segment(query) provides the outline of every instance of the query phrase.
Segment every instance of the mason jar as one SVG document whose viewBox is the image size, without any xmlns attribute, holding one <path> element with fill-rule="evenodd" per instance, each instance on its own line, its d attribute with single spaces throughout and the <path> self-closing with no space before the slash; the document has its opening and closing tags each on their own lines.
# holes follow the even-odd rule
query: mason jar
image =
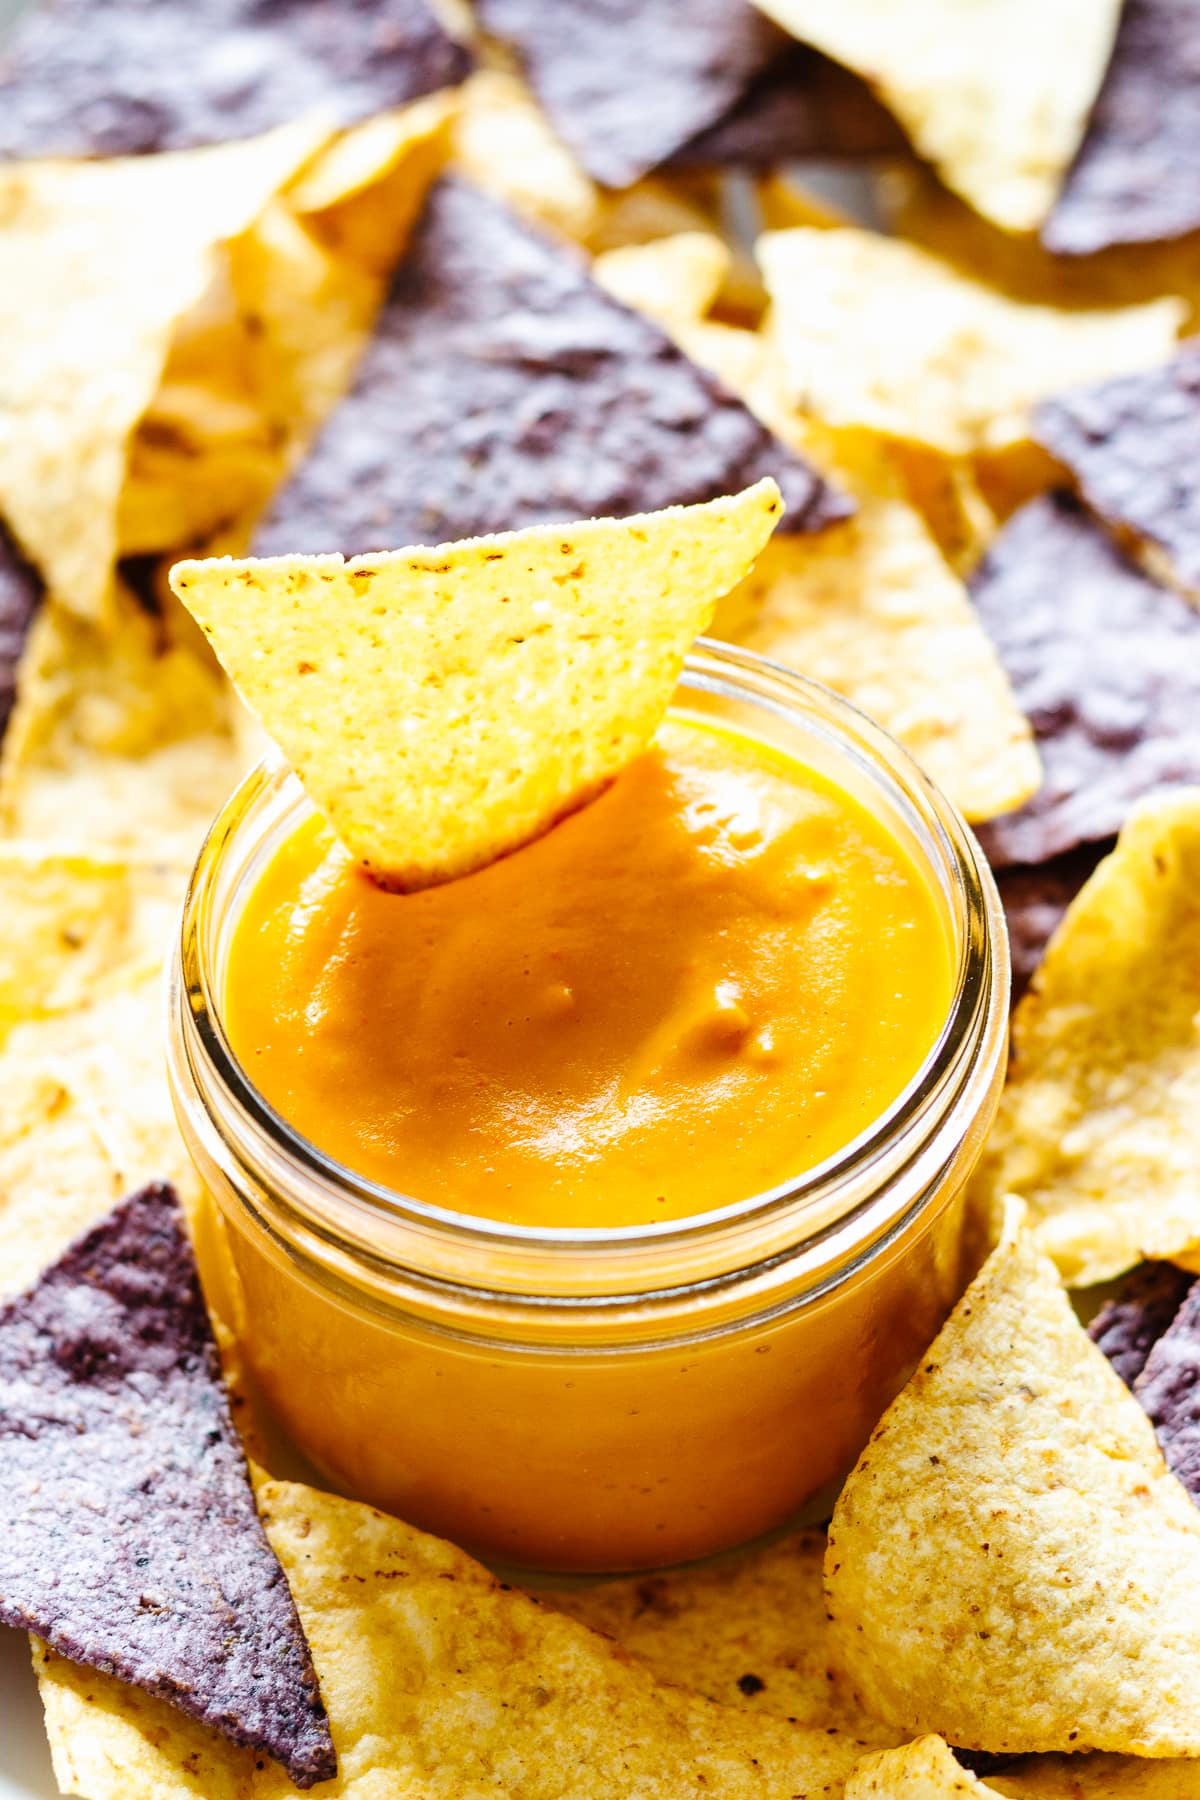
<svg viewBox="0 0 1200 1800">
<path fill-rule="evenodd" d="M 240 785 L 215 822 L 190 881 L 169 989 L 169 1070 L 179 1122 L 220 1227 L 233 1327 L 242 1355 L 290 1436 L 331 1485 L 495 1560 L 547 1570 L 632 1570 L 679 1563 L 749 1540 L 795 1515 L 847 1470 L 963 1288 L 963 1193 L 994 1113 L 1006 1059 L 1009 970 L 1002 909 L 981 851 L 953 807 L 888 735 L 835 694 L 746 651 L 703 641 L 687 660 L 671 710 L 682 721 L 714 722 L 815 768 L 863 803 L 909 851 L 940 905 L 953 961 L 952 1000 L 937 1040 L 915 1077 L 871 1127 L 803 1176 L 694 1218 L 614 1229 L 537 1229 L 468 1216 L 385 1187 L 328 1158 L 267 1103 L 230 1047 L 221 1016 L 229 946 L 245 899 L 278 847 L 312 810 L 295 777 L 278 762 L 265 762 Z"/>
</svg>

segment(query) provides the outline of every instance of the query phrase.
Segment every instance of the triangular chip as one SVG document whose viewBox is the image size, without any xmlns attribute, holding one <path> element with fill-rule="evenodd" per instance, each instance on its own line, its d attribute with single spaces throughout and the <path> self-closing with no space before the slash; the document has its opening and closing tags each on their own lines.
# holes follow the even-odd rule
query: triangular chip
<svg viewBox="0 0 1200 1800">
<path fill-rule="evenodd" d="M 278 1757 L 301 1788 L 333 1776 L 336 1764 L 315 1673 L 283 1572 L 263 1533 L 229 1404 L 190 1246 L 172 1189 L 157 1184 L 134 1194 L 66 1252 L 32 1289 L 0 1310 L 0 1621 L 32 1631 L 68 1659 L 117 1676 L 171 1702 L 232 1739 Z"/>
<path fill-rule="evenodd" d="M 473 61 L 464 46 L 449 36 L 427 0 L 359 0 L 350 8 L 331 8 L 325 0 L 291 0 L 287 6 L 262 5 L 261 0 L 188 0 L 182 5 L 162 5 L 159 0 L 42 0 L 20 23 L 0 62 L 0 156 L 108 155 L 180 149 L 259 133 L 317 110 L 343 126 L 463 79 Z"/>
<path fill-rule="evenodd" d="M 351 391 L 324 427 L 308 457 L 281 492 L 253 542 L 258 554 L 373 552 L 384 546 L 449 541 L 556 520 L 622 516 L 713 498 L 770 475 L 778 479 L 788 507 L 783 529 L 815 529 L 849 510 L 801 457 L 784 447 L 736 397 L 688 360 L 656 324 L 621 305 L 595 281 L 577 250 L 546 239 L 492 198 L 460 181 L 447 178 L 435 187 L 396 274 Z"/>
<path fill-rule="evenodd" d="M 489 1795 L 535 1800 L 611 1800 L 614 1793 L 652 1800 L 694 1795 L 710 1800 L 780 1800 L 784 1796 L 835 1796 L 866 1747 L 838 1732 L 818 1731 L 720 1706 L 655 1678 L 610 1642 L 500 1582 L 458 1550 L 367 1507 L 301 1486 L 268 1481 L 258 1490 L 263 1520 L 288 1577 L 312 1648 L 339 1755 L 338 1800 L 458 1800 Z M 56 1771 L 63 1788 L 92 1800 L 160 1800 L 193 1793 L 200 1800 L 284 1800 L 292 1791 L 280 1774 L 133 1691 L 80 1673 L 52 1656 L 38 1665 Z"/>
<path fill-rule="evenodd" d="M 1038 980 L 1014 1016 L 1014 1057 L 998 1118 L 976 1180 L 975 1195 L 989 1209 L 1011 1192 L 1028 1201 L 1033 1232 L 1071 1284 L 1084 1286 L 1115 1277 L 1147 1256 L 1171 1257 L 1200 1242 L 1200 1052 L 1195 1023 L 1200 1006 L 1200 789 L 1188 788 L 1171 798 L 1137 806 L 1115 848 L 1079 893 L 1051 943 Z"/>
<path fill-rule="evenodd" d="M 898 1741 L 896 1733 L 862 1711 L 830 1670 L 822 1573 L 826 1533 L 810 1530 L 699 1565 L 619 1580 L 540 1590 L 544 1603 L 606 1634 L 668 1682 L 695 1690 L 718 1702 L 814 1728 L 838 1728 L 867 1743 L 889 1745 Z"/>
<path fill-rule="evenodd" d="M 1050 8 L 1038 0 L 1009 0 L 964 11 L 960 0 L 835 0 L 756 0 L 759 5 L 790 32 L 864 75 L 904 126 L 917 150 L 981 213 L 1013 232 L 1037 226 L 1050 210 L 1063 175 L 1080 142 L 1113 46 L 1121 0 L 1060 0 Z"/>
<path fill-rule="evenodd" d="M 767 234 L 759 243 L 759 256 L 774 307 L 774 329 L 793 405 L 835 427 L 859 427 L 928 445 L 949 454 L 1004 450 L 1028 442 L 1033 403 L 1065 387 L 1164 362 L 1171 355 L 1184 314 L 1183 303 L 1167 298 L 1131 307 L 1079 309 L 1071 313 L 1013 300 L 910 244 L 859 229 L 798 229 Z"/>
<path fill-rule="evenodd" d="M 173 588 L 209 637 L 225 667 L 345 844 L 384 885 L 406 890 L 463 875 L 522 845 L 598 792 L 652 737 L 671 697 L 687 649 L 709 623 L 716 600 L 742 577 L 770 534 L 782 509 L 778 488 L 766 480 L 732 499 L 620 521 L 596 520 L 421 550 L 397 551 L 345 562 L 338 556 L 178 564 L 172 572 Z"/>
<path fill-rule="evenodd" d="M 911 1732 L 938 1732 L 954 1745 L 995 1752 L 1106 1749 L 1158 1757 L 1200 1755 L 1200 1692 L 1193 1678 L 1200 1655 L 1200 1515 L 1164 1463 L 1145 1415 L 1077 1320 L 1052 1266 L 1022 1233 L 1004 1237 L 876 1431 L 837 1501 L 825 1572 L 834 1658 L 871 1712 Z"/>
<path fill-rule="evenodd" d="M 816 537 L 776 538 L 718 613 L 717 632 L 839 690 L 898 737 L 970 819 L 985 819 L 1021 803 L 1038 788 L 1039 768 L 1030 730 L 962 584 L 945 562 L 919 515 L 902 498 L 870 495 L 860 487 L 856 517 Z"/>
<path fill-rule="evenodd" d="M 1173 584 L 1200 604 L 1200 478 L 1196 471 L 1200 446 L 1200 340 L 1192 339 L 1166 365 L 1075 392 L 1062 393 L 1038 407 L 1034 427 L 1039 441 L 1072 472 L 1087 503 L 1131 547 L 1155 578 Z"/>
<path fill-rule="evenodd" d="M 1171 1324 L 1196 1278 L 1186 1270 L 1168 1262 L 1150 1262 L 1133 1269 L 1087 1327 L 1090 1335 L 1128 1387 L 1133 1388 L 1152 1350 Z"/>
<path fill-rule="evenodd" d="M 786 38 L 744 0 L 667 0 L 610 0 L 598 7 L 593 0 L 477 0 L 477 13 L 483 28 L 516 48 L 532 86 L 558 131 L 594 178 L 615 189 L 628 186 L 726 115 L 760 72 L 786 49 Z"/>
<path fill-rule="evenodd" d="M 213 275 L 217 245 L 243 231 L 329 135 L 318 122 L 289 125 L 264 137 L 212 149 L 109 162 L 12 164 L 0 171 L 0 333 L 5 347 L 4 404 L 0 412 L 0 512 L 58 600 L 87 618 L 98 615 L 108 594 L 117 541 L 117 514 L 130 434 L 156 393 L 176 325 L 203 295 Z"/>
<path fill-rule="evenodd" d="M 1200 780 L 1200 610 L 1140 572 L 1070 494 L 1055 493 L 1031 501 L 1007 522 L 971 580 L 972 598 L 1006 669 L 1018 703 L 1033 722 L 1044 774 L 1042 788 L 1018 812 L 991 822 L 980 836 L 992 865 L 1037 864 L 1081 846 L 1115 837 L 1134 802 Z"/>
<path fill-rule="evenodd" d="M 1200 49 L 1200 18 L 1194 6 L 1173 0 L 1125 0 L 1110 66 L 1091 115 L 1087 135 L 1041 236 L 1050 250 L 1077 256 L 1110 246 L 1176 238 L 1200 226 L 1200 196 L 1190 173 L 1200 152 L 1200 116 L 1195 75 Z"/>
<path fill-rule="evenodd" d="M 958 1762 L 945 1740 L 935 1735 L 925 1737 L 899 1748 L 889 1749 L 865 1758 L 846 1783 L 845 1800 L 973 1800 L 983 1800 L 997 1792 Z"/>
<path fill-rule="evenodd" d="M 1200 1507 L 1200 1283 L 1192 1282 L 1170 1321 L 1150 1349 L 1134 1390 L 1139 1403 L 1150 1418 L 1167 1462 L 1194 1501 Z"/>
</svg>

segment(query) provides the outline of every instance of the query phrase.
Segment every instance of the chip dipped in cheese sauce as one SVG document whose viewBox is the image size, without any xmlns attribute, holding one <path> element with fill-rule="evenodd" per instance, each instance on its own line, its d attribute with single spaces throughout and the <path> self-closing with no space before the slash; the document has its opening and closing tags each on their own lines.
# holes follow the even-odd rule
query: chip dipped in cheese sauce
<svg viewBox="0 0 1200 1800">
<path fill-rule="evenodd" d="M 896 744 L 837 697 L 745 652 L 709 645 L 692 652 L 660 733 L 603 791 L 529 843 L 472 874 L 415 893 L 387 893 L 355 865 L 286 767 L 269 763 L 249 778 L 215 826 L 192 883 L 172 1004 L 171 1070 L 180 1119 L 221 1225 L 245 1358 L 297 1443 L 337 1486 L 505 1562 L 575 1570 L 663 1566 L 741 1542 L 789 1518 L 845 1471 L 961 1290 L 961 1197 L 993 1113 L 1005 1057 L 1008 967 L 997 899 L 972 837 Z"/>
<path fill-rule="evenodd" d="M 223 1015 L 233 1049 L 266 1099 L 325 1153 L 363 1175 L 423 1201 L 520 1226 L 605 1228 L 674 1220 L 735 1204 L 803 1173 L 845 1147 L 888 1108 L 928 1056 L 948 1015 L 953 973 L 948 930 L 928 881 L 900 841 L 856 799 L 825 777 L 746 736 L 700 724 L 670 723 L 599 799 L 527 847 L 462 880 L 405 897 L 384 893 L 315 816 L 279 847 L 241 909 L 227 967 Z"/>
</svg>

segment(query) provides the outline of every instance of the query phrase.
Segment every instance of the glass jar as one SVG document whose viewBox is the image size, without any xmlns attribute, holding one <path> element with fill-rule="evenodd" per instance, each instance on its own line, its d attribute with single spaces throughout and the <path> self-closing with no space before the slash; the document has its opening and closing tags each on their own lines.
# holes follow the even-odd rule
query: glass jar
<svg viewBox="0 0 1200 1800">
<path fill-rule="evenodd" d="M 248 1364 L 295 1441 L 332 1484 L 501 1562 L 576 1571 L 659 1567 L 726 1548 L 780 1524 L 846 1470 L 961 1291 L 962 1193 L 995 1111 L 1006 1055 L 1009 972 L 1002 909 L 980 850 L 953 808 L 886 734 L 836 695 L 741 649 L 702 643 L 688 659 L 672 709 L 682 719 L 716 720 L 819 769 L 861 799 L 907 847 L 940 899 L 957 969 L 952 1002 L 940 1037 L 915 1079 L 868 1131 L 802 1178 L 691 1220 L 609 1230 L 529 1229 L 460 1215 L 369 1182 L 322 1154 L 263 1100 L 231 1051 L 220 1018 L 227 950 L 242 902 L 273 852 L 310 809 L 294 776 L 277 764 L 258 767 L 227 802 L 201 852 L 190 887 L 170 990 L 169 1067 L 179 1122 L 222 1229 L 231 1279 L 235 1331 Z"/>
</svg>

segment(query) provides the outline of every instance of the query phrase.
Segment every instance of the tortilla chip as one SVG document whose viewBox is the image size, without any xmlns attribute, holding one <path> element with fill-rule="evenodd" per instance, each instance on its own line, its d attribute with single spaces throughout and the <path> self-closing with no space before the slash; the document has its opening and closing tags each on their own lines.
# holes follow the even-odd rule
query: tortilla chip
<svg viewBox="0 0 1200 1800">
<path fill-rule="evenodd" d="M 449 158 L 458 103 L 455 94 L 444 91 L 368 120 L 329 145 L 289 189 L 286 200 L 331 250 L 384 280 L 404 250 L 427 191 Z"/>
<path fill-rule="evenodd" d="M 673 693 L 686 651 L 708 624 L 717 598 L 740 579 L 772 531 L 782 505 L 778 489 L 766 480 L 733 499 L 621 521 L 594 521 L 343 562 L 340 557 L 180 563 L 171 584 L 208 636 L 246 701 L 280 744 L 312 798 L 353 854 L 387 887 L 408 891 L 466 874 L 525 844 L 599 792 L 652 738 Z"/>
<path fill-rule="evenodd" d="M 1174 1315 L 1151 1346 L 1134 1389 L 1138 1401 L 1150 1419 L 1169 1468 L 1176 1475 L 1196 1505 L 1200 1506 L 1200 1309 L 1200 1285 L 1192 1280 Z"/>
<path fill-rule="evenodd" d="M 245 1458 L 232 1418 L 194 1258 L 174 1191 L 160 1182 L 133 1194 L 71 1247 L 27 1292 L 0 1309 L 0 1622 L 33 1632 L 58 1654 L 162 1698 L 241 1745 L 265 1751 L 282 1762 L 296 1785 L 304 1789 L 337 1773 L 332 1741 L 315 1674 L 287 1583 L 258 1518 Z"/>
<path fill-rule="evenodd" d="M 614 189 L 629 186 L 723 117 L 745 93 L 752 80 L 787 46 L 782 34 L 742 0 L 689 0 L 685 15 L 675 6 L 645 5 L 642 0 L 611 0 L 600 8 L 588 0 L 477 0 L 476 13 L 483 28 L 516 48 L 530 84 L 560 135 L 593 178 Z"/>
<path fill-rule="evenodd" d="M 861 427 L 958 455 L 1024 444 L 1030 436 L 1029 411 L 1036 401 L 1065 387 L 1165 361 L 1171 354 L 1184 313 L 1183 303 L 1167 298 L 1128 308 L 1078 310 L 1066 316 L 1053 308 L 1014 302 L 911 245 L 862 230 L 797 230 L 767 234 L 759 243 L 759 257 L 774 306 L 774 326 L 792 404 L 836 427 Z"/>
<path fill-rule="evenodd" d="M 927 1736 L 900 1748 L 888 1749 L 865 1758 L 846 1783 L 845 1800 L 954 1800 L 959 1797 L 995 1795 L 996 1790 L 980 1781 L 977 1776 L 957 1761 L 949 1746 L 939 1736 Z"/>
<path fill-rule="evenodd" d="M 336 1800 L 451 1800 L 492 1790 L 531 1800 L 608 1800 L 617 1778 L 623 1791 L 650 1800 L 701 1792 L 713 1800 L 775 1800 L 775 1796 L 826 1792 L 833 1800 L 864 1747 L 836 1732 L 811 1731 L 768 1717 L 756 1718 L 663 1684 L 606 1640 L 497 1581 L 457 1549 L 356 1504 L 299 1486 L 267 1481 L 258 1495 L 266 1530 L 288 1576 L 315 1659 L 339 1754 L 340 1780 L 327 1791 Z M 211 1800 L 282 1800 L 288 1789 L 279 1773 L 199 1732 L 182 1740 L 167 1709 L 53 1658 L 38 1668 L 56 1770 L 62 1784 L 89 1800 L 169 1800 L 192 1794 Z"/>
<path fill-rule="evenodd" d="M 117 544 L 117 514 L 130 433 L 150 404 L 161 379 L 174 328 L 203 295 L 214 274 L 216 246 L 246 229 L 276 191 L 317 149 L 328 133 L 318 125 L 298 124 L 243 143 L 176 155 L 102 163 L 11 165 L 0 172 L 0 323 L 5 345 L 5 405 L 0 417 L 0 511 L 60 602 L 87 618 L 97 617 L 106 601 Z"/>
<path fill-rule="evenodd" d="M 970 819 L 985 819 L 1018 805 L 1038 788 L 1039 768 L 1030 730 L 962 585 L 944 561 L 917 513 L 901 498 L 872 496 L 859 488 L 857 517 L 815 538 L 779 539 L 768 545 L 749 576 L 718 609 L 716 631 L 836 689 L 893 733 Z"/>
<path fill-rule="evenodd" d="M 1200 1800 L 1200 1762 L 1167 1760 L 1148 1761 L 1135 1758 L 1098 1754 L 1090 1756 L 1049 1756 L 1030 1760 L 1018 1768 L 989 1778 L 988 1786 L 1013 1800 Z"/>
<path fill-rule="evenodd" d="M 1050 946 L 1039 978 L 1014 1016 L 1014 1058 L 996 1126 L 975 1183 L 977 1198 L 987 1204 L 1013 1192 L 1028 1200 L 1035 1237 L 1072 1285 L 1085 1286 L 1115 1277 L 1146 1257 L 1171 1257 L 1200 1241 L 1200 1065 L 1194 1021 L 1200 1005 L 1200 790 L 1189 788 L 1170 798 L 1136 806 L 1117 843 L 1073 903 Z"/>
<path fill-rule="evenodd" d="M 1168 1262 L 1142 1264 L 1123 1279 L 1116 1293 L 1104 1305 L 1088 1326 L 1089 1335 L 1103 1352 L 1128 1388 L 1133 1389 L 1152 1351 L 1174 1319 L 1195 1279 L 1190 1273 Z"/>
<path fill-rule="evenodd" d="M 611 1637 L 664 1681 L 688 1688 L 724 1705 L 783 1718 L 807 1728 L 837 1728 L 868 1744 L 893 1744 L 896 1734 L 857 1708 L 830 1669 L 822 1572 L 826 1541 L 824 1531 L 811 1530 L 719 1560 L 660 1574 L 540 1590 L 544 1603 Z"/>
<path fill-rule="evenodd" d="M 433 9 L 420 0 L 361 0 L 351 9 L 329 7 L 324 0 L 293 0 L 285 7 L 264 6 L 254 0 L 189 0 L 188 5 L 163 7 L 146 0 L 42 0 L 6 44 L 0 71 L 0 156 L 118 155 L 178 149 L 250 136 L 318 111 L 337 125 L 347 125 L 463 79 L 473 63 L 465 47 L 447 35 Z"/>
<path fill-rule="evenodd" d="M 1078 391 L 1060 394 L 1037 408 L 1034 430 L 1044 447 L 1071 470 L 1088 505 L 1134 548 L 1150 574 L 1200 602 L 1200 485 L 1193 475 L 1200 430 L 1200 340 L 1190 340 L 1166 366 Z"/>
<path fill-rule="evenodd" d="M 397 544 L 438 542 L 557 520 L 617 516 L 713 497 L 774 473 L 790 509 L 784 528 L 813 529 L 846 510 L 810 467 L 779 443 L 736 399 L 686 359 L 656 325 L 612 301 L 573 252 L 545 240 L 492 200 L 454 180 L 436 186 L 409 252 L 399 267 L 353 388 L 271 510 L 254 543 L 260 555 L 338 551 L 350 556 Z"/>
<path fill-rule="evenodd" d="M 673 334 L 680 327 L 701 319 L 711 308 L 719 295 L 732 255 L 724 240 L 708 232 L 680 233 L 648 244 L 619 247 L 596 256 L 592 271 L 595 279 L 623 304 L 647 315 Z"/>
<path fill-rule="evenodd" d="M 33 626 L 20 671 L 19 696 L 0 762 L 0 829 L 13 836 L 77 842 L 146 853 L 155 859 L 190 862 L 215 813 L 246 768 L 234 729 L 229 690 L 218 672 L 181 645 L 170 643 L 158 622 L 144 615 L 128 596 L 121 596 L 111 629 L 99 630 L 49 602 Z"/>
<path fill-rule="evenodd" d="M 0 838 L 0 916 L 5 921 L 0 943 L 0 1040 L 17 1021 L 70 1012 L 143 973 L 159 969 L 186 885 L 186 865 L 147 861 L 131 862 L 115 854 L 72 846 Z"/>
<path fill-rule="evenodd" d="M 1140 573 L 1069 494 L 1056 493 L 1030 502 L 1006 524 L 971 583 L 972 597 L 1007 672 L 1018 703 L 1033 722 L 1044 775 L 1042 787 L 1020 811 L 993 821 L 980 835 L 992 865 L 1037 864 L 1083 845 L 1115 837 L 1133 803 L 1200 780 L 1200 611 Z"/>
<path fill-rule="evenodd" d="M 997 886 L 1004 907 L 1009 938 L 1013 1003 L 1019 999 L 1040 966 L 1047 947 L 1073 899 L 1091 875 L 1101 857 L 1113 847 L 1107 843 L 1101 846 L 1093 845 L 1031 868 L 1011 867 L 997 871 Z"/>
<path fill-rule="evenodd" d="M 899 153 L 907 148 L 905 137 L 890 114 L 875 100 L 866 84 L 836 63 L 805 46 L 794 45 L 777 55 L 721 120 L 694 137 L 669 159 L 669 167 L 771 167 L 804 158 L 868 157 Z"/>
<path fill-rule="evenodd" d="M 36 573 L 20 553 L 0 519 L 0 746 L 3 740 L 16 697 L 17 670 L 32 621 L 42 597 L 42 584 Z"/>
<path fill-rule="evenodd" d="M 1034 233 L 1013 234 L 999 229 L 975 213 L 927 172 L 914 167 L 888 169 L 879 180 L 879 200 L 888 228 L 913 241 L 975 279 L 998 288 L 1015 299 L 1067 309 L 1128 305 L 1168 294 L 1182 298 L 1188 306 L 1189 330 L 1195 329 L 1200 286 L 1200 233 L 1170 243 L 1114 248 L 1089 257 L 1057 256 L 1046 250 Z"/>
<path fill-rule="evenodd" d="M 955 1745 L 996 1752 L 1108 1749 L 1148 1756 L 1194 1756 L 1200 1748 L 1200 1698 L 1189 1672 L 1200 1652 L 1200 1517 L 1162 1460 L 1147 1418 L 1078 1322 L 1052 1266 L 1024 1235 L 1010 1229 L 944 1327 L 909 1385 L 885 1415 L 836 1504 L 825 1567 L 833 1652 L 864 1705 L 901 1729 L 937 1732 Z"/>
<path fill-rule="evenodd" d="M 1035 0 L 1008 0 L 1008 4 L 973 8 L 967 20 L 957 0 L 913 0 L 899 8 L 888 0 L 757 0 L 764 10 L 797 37 L 863 74 L 903 125 L 917 151 L 935 165 L 944 180 L 982 214 L 1012 232 L 1034 228 L 1049 214 L 1064 174 L 1083 137 L 1090 107 L 1100 87 L 1115 38 L 1121 0 L 1063 0 L 1051 10 Z"/>
<path fill-rule="evenodd" d="M 907 497 L 921 514 L 942 553 L 955 572 L 965 577 L 976 567 L 997 530 L 997 517 L 983 490 L 973 458 L 947 456 L 918 443 L 895 441 L 887 447 L 900 476 Z"/>
<path fill-rule="evenodd" d="M 1111 62 L 1091 115 L 1087 134 L 1041 236 L 1049 249 L 1074 256 L 1114 245 L 1176 238 L 1200 226 L 1200 198 L 1188 173 L 1200 152 L 1200 108 L 1197 104 L 1195 70 L 1200 48 L 1200 21 L 1191 7 L 1172 0 L 1125 0 Z"/>
<path fill-rule="evenodd" d="M 602 205 L 600 192 L 556 133 L 517 76 L 502 70 L 482 69 L 462 89 L 460 109 L 454 127 L 453 161 L 472 184 L 490 193 L 538 225 L 576 241 L 584 242 L 597 220 Z"/>
</svg>

